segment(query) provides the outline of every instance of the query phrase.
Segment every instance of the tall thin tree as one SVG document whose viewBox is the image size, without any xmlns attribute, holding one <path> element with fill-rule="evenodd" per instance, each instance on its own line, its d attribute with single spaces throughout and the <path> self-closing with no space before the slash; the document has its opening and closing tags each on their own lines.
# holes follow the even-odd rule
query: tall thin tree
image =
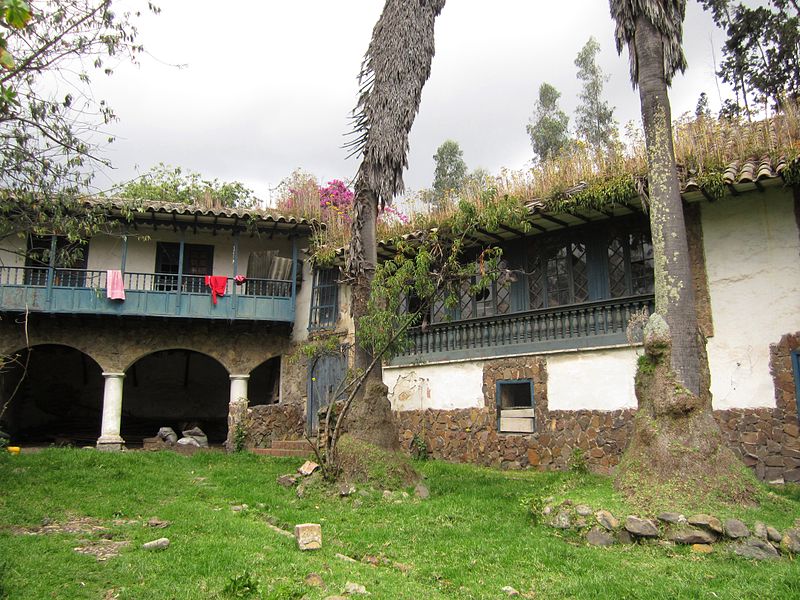
<svg viewBox="0 0 800 600">
<path fill-rule="evenodd" d="M 445 0 L 387 0 L 382 13 L 373 30 L 372 38 L 362 64 L 359 80 L 361 90 L 354 116 L 356 138 L 352 141 L 353 153 L 362 159 L 354 183 L 355 195 L 353 220 L 346 269 L 352 280 L 352 313 L 355 324 L 355 369 L 366 370 L 372 362 L 371 350 L 360 340 L 360 319 L 366 312 L 377 259 L 376 220 L 379 207 L 389 203 L 404 189 L 403 170 L 408 166 L 409 134 L 420 105 L 422 89 L 430 75 L 432 60 L 435 52 L 434 35 L 435 20 L 444 7 Z M 366 441 L 387 448 L 398 448 L 397 429 L 392 417 L 386 389 L 382 382 L 380 363 L 369 372 L 362 399 L 352 407 L 349 429 L 352 434 Z"/>
<path fill-rule="evenodd" d="M 635 419 L 633 436 L 618 473 L 618 484 L 635 495 L 646 495 L 654 490 L 669 490 L 681 496 L 709 491 L 733 498 L 748 492 L 748 481 L 742 474 L 742 466 L 727 447 L 713 418 L 705 347 L 699 335 L 686 230 L 674 155 L 670 105 L 667 90 L 675 73 L 685 71 L 686 63 L 682 48 L 682 28 L 685 12 L 686 0 L 610 0 L 611 17 L 616 21 L 616 42 L 619 53 L 626 44 L 629 50 L 631 82 L 639 91 L 648 162 L 648 186 L 655 269 L 656 312 L 645 327 L 645 349 L 648 362 L 639 368 L 636 389 L 639 408 Z"/>
</svg>

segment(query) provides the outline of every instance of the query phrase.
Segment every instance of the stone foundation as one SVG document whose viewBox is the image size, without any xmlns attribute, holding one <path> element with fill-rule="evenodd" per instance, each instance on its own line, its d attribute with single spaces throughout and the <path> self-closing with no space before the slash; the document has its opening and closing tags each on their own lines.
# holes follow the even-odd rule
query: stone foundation
<svg viewBox="0 0 800 600">
<path fill-rule="evenodd" d="M 245 448 L 267 448 L 272 446 L 272 442 L 276 440 L 303 439 L 305 429 L 305 423 L 304 406 L 296 404 L 276 404 L 255 406 L 247 410 L 247 415 L 244 422 L 246 431 Z"/>
<path fill-rule="evenodd" d="M 411 453 L 414 435 L 423 440 L 432 458 L 457 462 L 464 462 L 507 469 L 534 468 L 541 470 L 563 470 L 569 467 L 574 450 L 579 449 L 592 471 L 607 473 L 618 463 L 631 435 L 633 410 L 605 412 L 593 411 L 551 411 L 544 422 L 537 422 L 537 432 L 530 435 L 501 434 L 497 432 L 495 411 L 487 407 L 446 411 L 436 410 L 395 412 L 395 416 L 400 426 L 400 438 L 403 448 Z M 714 414 L 730 447 L 761 479 L 770 481 L 781 478 L 793 482 L 800 481 L 800 444 L 797 421 L 786 420 L 778 409 L 718 410 Z"/>
</svg>

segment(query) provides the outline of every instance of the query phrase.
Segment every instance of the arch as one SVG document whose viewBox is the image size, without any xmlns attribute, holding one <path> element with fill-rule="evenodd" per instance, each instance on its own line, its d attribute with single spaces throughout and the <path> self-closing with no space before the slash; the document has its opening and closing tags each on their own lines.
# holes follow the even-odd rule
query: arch
<svg viewBox="0 0 800 600">
<path fill-rule="evenodd" d="M 282 356 L 278 355 L 264 360 L 250 371 L 248 394 L 249 406 L 272 404 L 278 403 L 280 399 L 281 369 Z"/>
<path fill-rule="evenodd" d="M 123 383 L 121 436 L 129 444 L 141 443 L 145 438 L 154 437 L 161 427 L 172 427 L 180 437 L 181 431 L 197 425 L 206 433 L 210 443 L 221 443 L 226 439 L 230 390 L 230 381 L 228 369 L 218 358 L 191 348 L 174 347 L 147 352 L 131 363 L 126 369 Z"/>
<path fill-rule="evenodd" d="M 72 345 L 37 341 L 36 343 L 11 353 L 14 359 L 6 363 L 0 383 L 0 394 L 3 403 L 11 402 L 0 426 L 11 435 L 12 441 L 24 444 L 63 444 L 82 445 L 93 444 L 99 435 L 103 401 L 103 384 L 102 367 L 91 355 Z"/>
<path fill-rule="evenodd" d="M 224 357 L 206 348 L 201 349 L 195 346 L 187 344 L 165 344 L 162 346 L 152 347 L 142 350 L 137 353 L 130 356 L 126 356 L 123 360 L 121 371 L 127 373 L 129 369 L 137 363 L 149 356 L 165 352 L 181 351 L 190 352 L 204 356 L 216 362 L 229 374 L 231 374 L 231 370 Z"/>
</svg>

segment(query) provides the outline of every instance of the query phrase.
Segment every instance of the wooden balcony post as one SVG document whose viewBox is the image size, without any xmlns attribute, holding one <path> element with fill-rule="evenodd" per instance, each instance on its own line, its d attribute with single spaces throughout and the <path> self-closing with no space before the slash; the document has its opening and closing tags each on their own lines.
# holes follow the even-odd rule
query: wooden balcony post
<svg viewBox="0 0 800 600">
<path fill-rule="evenodd" d="M 46 299 L 48 308 L 50 308 L 52 300 L 52 290 L 54 282 L 55 268 L 55 263 L 57 244 L 57 238 L 54 234 L 51 238 L 51 241 L 49 259 L 49 263 L 46 281 Z"/>
<path fill-rule="evenodd" d="M 96 444 L 98 450 L 122 450 L 124 441 L 120 434 L 121 426 L 122 404 L 123 385 L 124 373 L 104 372 L 102 374 L 105 379 L 102 415 L 101 434 Z"/>
<path fill-rule="evenodd" d="M 231 299 L 233 317 L 236 318 L 237 314 L 237 289 L 236 278 L 238 274 L 239 235 L 239 231 L 237 229 L 233 234 L 233 275 Z"/>
<path fill-rule="evenodd" d="M 292 243 L 292 250 L 291 291 L 291 300 L 292 316 L 294 319 L 296 308 L 296 293 L 297 271 L 297 257 L 298 253 L 297 246 L 297 236 L 291 237 Z"/>
<path fill-rule="evenodd" d="M 184 233 L 182 230 L 179 246 L 179 255 L 178 268 L 176 298 L 176 314 L 180 313 L 182 287 L 183 273 L 183 267 L 185 244 Z"/>
</svg>

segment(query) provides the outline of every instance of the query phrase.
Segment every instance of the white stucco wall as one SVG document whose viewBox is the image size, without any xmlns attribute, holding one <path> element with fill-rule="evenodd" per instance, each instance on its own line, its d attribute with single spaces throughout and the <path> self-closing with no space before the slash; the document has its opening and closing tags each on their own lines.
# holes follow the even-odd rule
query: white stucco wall
<svg viewBox="0 0 800 600">
<path fill-rule="evenodd" d="M 574 352 L 557 352 L 546 355 L 547 371 L 548 409 L 553 410 L 578 410 L 582 409 L 608 411 L 636 407 L 634 384 L 637 356 L 637 349 L 625 347 Z M 384 368 L 384 381 L 389 389 L 389 396 L 394 410 L 450 409 L 480 407 L 484 406 L 483 384 L 483 369 L 485 360 L 399 367 Z"/>
<path fill-rule="evenodd" d="M 783 334 L 800 331 L 800 243 L 790 190 L 779 188 L 763 193 L 753 192 L 740 197 L 702 205 L 702 221 L 706 262 L 715 335 L 707 341 L 714 407 L 718 409 L 768 407 L 775 406 L 774 386 L 769 370 L 769 344 L 778 342 Z"/>
<path fill-rule="evenodd" d="M 484 406 L 483 386 L 483 362 L 477 361 L 468 362 L 384 369 L 384 381 L 389 389 L 389 398 L 394 410 L 452 409 L 478 407 Z"/>
<path fill-rule="evenodd" d="M 24 252 L 26 245 L 25 239 L 14 236 L 0 240 L 0 266 L 13 267 L 22 267 L 25 263 Z"/>
<path fill-rule="evenodd" d="M 547 390 L 549 410 L 597 410 L 608 411 L 629 408 L 636 408 L 637 404 L 634 388 L 634 379 L 636 370 L 638 353 L 636 348 L 625 347 L 553 354 L 547 356 Z"/>
</svg>

